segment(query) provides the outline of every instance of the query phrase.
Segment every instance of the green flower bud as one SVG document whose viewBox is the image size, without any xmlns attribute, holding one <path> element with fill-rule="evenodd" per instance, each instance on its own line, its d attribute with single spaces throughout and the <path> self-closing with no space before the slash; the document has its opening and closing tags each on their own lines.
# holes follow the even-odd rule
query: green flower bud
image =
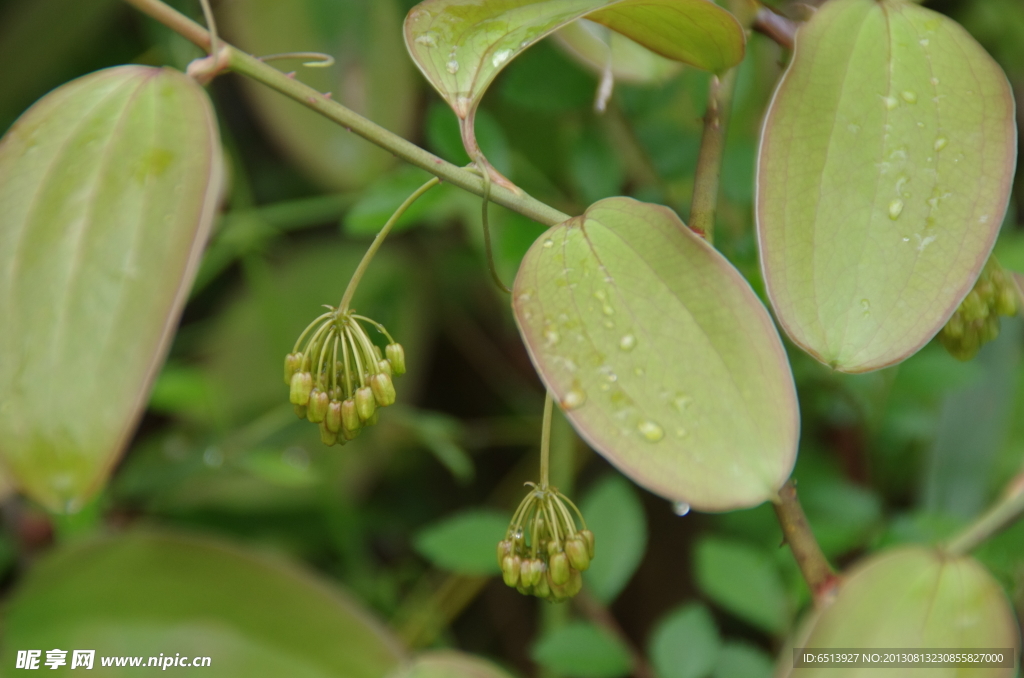
<svg viewBox="0 0 1024 678">
<path fill-rule="evenodd" d="M 549 599 L 551 596 L 551 591 L 549 577 L 549 572 L 544 572 L 533 588 L 536 596 L 543 599 Z"/>
<path fill-rule="evenodd" d="M 324 420 L 325 425 L 331 432 L 336 433 L 340 432 L 342 427 L 342 403 L 337 400 L 331 400 Z"/>
<path fill-rule="evenodd" d="M 292 377 L 290 384 L 290 400 L 293 404 L 305 406 L 309 403 L 309 399 L 313 386 L 313 382 L 312 375 L 308 372 L 296 372 Z"/>
<path fill-rule="evenodd" d="M 552 583 L 559 586 L 566 584 L 570 578 L 570 567 L 568 559 L 564 552 L 559 552 L 550 556 L 548 564 L 551 576 Z"/>
<path fill-rule="evenodd" d="M 954 313 L 943 329 L 944 334 L 945 334 L 951 338 L 958 339 L 963 337 L 966 327 L 962 314 L 959 311 Z"/>
<path fill-rule="evenodd" d="M 595 550 L 595 538 L 593 533 L 588 528 L 579 532 L 579 536 L 582 537 L 587 546 L 588 557 L 593 561 Z"/>
<path fill-rule="evenodd" d="M 559 540 L 551 540 L 548 542 L 547 549 L 549 554 L 554 554 L 563 552 L 563 547 Z"/>
<path fill-rule="evenodd" d="M 366 421 L 372 417 L 376 408 L 376 404 L 373 392 L 370 387 L 363 387 L 356 390 L 355 395 L 355 400 L 356 410 L 361 420 Z"/>
<path fill-rule="evenodd" d="M 378 421 L 378 412 L 379 411 L 375 410 L 371 417 L 364 422 L 366 427 L 377 425 Z"/>
<path fill-rule="evenodd" d="M 392 366 L 395 375 L 403 375 L 406 371 L 405 355 L 403 347 L 397 343 L 392 343 L 386 346 L 385 351 L 388 359 Z"/>
<path fill-rule="evenodd" d="M 342 402 L 341 406 L 342 424 L 344 430 L 354 432 L 359 430 L 361 426 L 361 421 L 357 412 L 356 401 L 352 398 L 348 398 Z"/>
<path fill-rule="evenodd" d="M 588 546 L 582 537 L 578 535 L 567 540 L 565 547 L 565 553 L 571 566 L 577 570 L 581 571 L 585 571 L 589 568 L 590 562 L 590 558 L 588 554 Z"/>
<path fill-rule="evenodd" d="M 573 569 L 570 574 L 570 578 L 565 586 L 567 597 L 574 597 L 581 591 L 583 583 L 580 571 Z"/>
<path fill-rule="evenodd" d="M 995 305 L 995 309 L 998 314 L 1004 316 L 1012 316 L 1017 314 L 1017 297 L 1016 292 L 1012 286 L 1012 283 L 1008 283 L 1000 287 Z"/>
<path fill-rule="evenodd" d="M 497 561 L 500 567 L 502 566 L 504 558 L 512 554 L 512 542 L 506 539 L 499 542 L 497 546 Z"/>
<path fill-rule="evenodd" d="M 309 397 L 307 417 L 310 422 L 315 423 L 320 423 L 324 421 L 329 405 L 330 400 L 328 394 L 318 389 L 313 389 Z"/>
<path fill-rule="evenodd" d="M 382 373 L 387 374 L 389 377 L 393 375 L 393 369 L 391 364 L 389 360 L 383 359 L 378 362 L 378 367 Z"/>
<path fill-rule="evenodd" d="M 284 376 L 285 384 L 290 386 L 293 375 L 300 370 L 303 358 L 303 354 L 300 352 L 288 354 L 285 359 Z"/>
<path fill-rule="evenodd" d="M 338 437 L 337 433 L 330 431 L 327 427 L 325 423 L 320 423 L 319 427 L 321 440 L 326 446 L 332 446 L 338 443 Z"/>
<path fill-rule="evenodd" d="M 303 419 L 307 418 L 307 407 L 301 405 L 293 404 L 293 409 L 298 418 Z"/>
<path fill-rule="evenodd" d="M 378 406 L 385 407 L 394 404 L 396 397 L 396 393 L 391 379 L 386 373 L 380 373 L 373 375 L 370 379 L 371 389 Z"/>
<path fill-rule="evenodd" d="M 503 579 L 506 585 L 510 587 L 515 587 L 519 579 L 521 564 L 521 559 L 517 556 L 509 555 L 502 559 L 502 568 Z"/>
<path fill-rule="evenodd" d="M 988 305 L 981 298 L 981 296 L 973 289 L 965 298 L 960 307 L 966 322 L 971 322 L 985 318 L 989 313 Z"/>
<path fill-rule="evenodd" d="M 983 322 L 978 334 L 979 342 L 984 344 L 997 338 L 1000 330 L 1000 323 L 998 315 L 993 314 L 988 316 Z"/>
</svg>

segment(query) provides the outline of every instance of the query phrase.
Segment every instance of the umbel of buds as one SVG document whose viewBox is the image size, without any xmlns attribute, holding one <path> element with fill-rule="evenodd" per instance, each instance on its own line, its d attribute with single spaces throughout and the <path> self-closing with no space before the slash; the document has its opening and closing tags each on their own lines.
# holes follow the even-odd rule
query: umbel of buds
<svg viewBox="0 0 1024 678">
<path fill-rule="evenodd" d="M 594 555 L 594 534 L 587 529 L 582 515 L 576 506 L 555 488 L 527 483 L 532 488 L 519 506 L 509 526 L 505 539 L 498 543 L 497 556 L 505 583 L 522 593 L 555 602 L 564 601 L 576 595 L 582 588 L 581 572 L 587 570 Z M 577 529 L 575 518 L 578 517 L 581 529 Z M 573 510 L 571 514 L 566 504 Z"/>
<path fill-rule="evenodd" d="M 994 258 L 990 258 L 974 286 L 939 334 L 940 341 L 950 354 L 960 360 L 968 360 L 974 357 L 982 345 L 997 338 L 1000 328 L 999 316 L 1012 316 L 1018 312 L 1018 291 L 1010 273 L 1004 271 Z"/>
<path fill-rule="evenodd" d="M 318 317 L 303 331 L 290 354 L 285 357 L 284 378 L 290 389 L 290 399 L 297 415 L 319 425 L 322 442 L 327 445 L 344 444 L 358 435 L 362 428 L 377 423 L 377 409 L 395 403 L 396 395 L 392 377 L 406 372 L 404 350 L 379 323 L 348 310 L 341 311 L 327 305 L 329 311 Z M 384 353 L 371 341 L 363 327 L 363 323 L 373 326 L 389 340 Z"/>
</svg>

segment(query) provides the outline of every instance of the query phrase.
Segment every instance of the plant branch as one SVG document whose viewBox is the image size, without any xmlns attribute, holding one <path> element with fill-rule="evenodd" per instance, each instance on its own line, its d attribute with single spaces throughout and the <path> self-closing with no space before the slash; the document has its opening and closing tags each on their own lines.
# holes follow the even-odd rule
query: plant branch
<svg viewBox="0 0 1024 678">
<path fill-rule="evenodd" d="M 546 489 L 549 485 L 551 427 L 553 403 L 553 399 L 550 391 L 546 390 L 543 414 L 540 454 L 540 485 L 541 489 Z"/>
<path fill-rule="evenodd" d="M 795 45 L 795 37 L 798 24 L 787 18 L 776 13 L 766 6 L 760 6 L 757 11 L 752 24 L 754 30 L 768 37 L 787 50 L 793 50 Z"/>
<path fill-rule="evenodd" d="M 689 227 L 706 239 L 709 243 L 713 243 L 715 220 L 726 131 L 738 70 L 737 66 L 728 71 L 720 78 L 716 75 L 712 75 L 702 138 L 695 175 L 694 190 L 689 221 Z"/>
<path fill-rule="evenodd" d="M 1001 499 L 990 509 L 945 546 L 944 551 L 951 556 L 962 556 L 969 553 L 985 541 L 1009 526 L 1024 515 L 1024 472 L 1012 481 Z"/>
<path fill-rule="evenodd" d="M 226 67 L 262 83 L 304 105 L 400 158 L 435 175 L 445 181 L 480 196 L 485 195 L 483 178 L 471 171 L 449 163 L 358 114 L 321 93 L 221 40 L 221 54 L 226 56 Z M 210 35 L 203 27 L 159 0 L 124 0 L 130 5 L 173 30 L 208 52 L 210 48 Z M 554 225 L 567 220 L 569 216 L 523 193 L 516 193 L 503 186 L 494 185 L 490 193 L 490 200 L 545 225 Z"/>
<path fill-rule="evenodd" d="M 836 576 L 814 536 L 798 498 L 794 482 L 790 479 L 779 492 L 779 499 L 773 506 L 779 523 L 784 535 L 785 542 L 789 545 L 800 570 L 816 602 L 829 591 Z"/>
</svg>

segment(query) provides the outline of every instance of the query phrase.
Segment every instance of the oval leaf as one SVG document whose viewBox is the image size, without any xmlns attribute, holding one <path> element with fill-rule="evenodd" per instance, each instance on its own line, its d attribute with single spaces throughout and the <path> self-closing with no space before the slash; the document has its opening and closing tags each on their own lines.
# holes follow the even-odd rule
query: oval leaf
<svg viewBox="0 0 1024 678">
<path fill-rule="evenodd" d="M 460 118 L 470 118 L 486 89 L 503 67 L 524 49 L 561 27 L 583 16 L 619 32 L 662 56 L 716 72 L 729 68 L 742 60 L 745 40 L 741 26 L 733 16 L 708 0 L 501 0 L 481 3 L 477 0 L 425 0 L 409 12 L 405 24 L 405 38 L 409 52 L 420 69 Z"/>
<path fill-rule="evenodd" d="M 586 19 L 582 19 L 564 26 L 554 36 L 558 45 L 572 57 L 595 73 L 602 74 L 609 68 L 615 81 L 639 84 L 649 84 L 660 83 L 679 72 L 681 63 L 662 57 L 621 34 Z"/>
<path fill-rule="evenodd" d="M 403 651 L 395 637 L 339 589 L 281 561 L 251 554 L 213 541 L 157 534 L 138 534 L 80 543 L 52 554 L 33 568 L 4 609 L 2 665 L 14 666 L 17 649 L 93 649 L 96 653 L 93 669 L 98 676 L 124 675 L 125 668 L 101 666 L 101 656 L 139 656 L 144 667 L 150 658 L 169 651 L 189 657 L 211 657 L 209 673 L 220 677 L 381 678 L 400 663 Z"/>
<path fill-rule="evenodd" d="M 462 574 L 471 575 L 491 575 L 500 573 L 500 569 L 495 556 L 495 546 L 504 538 L 510 517 L 505 513 L 483 510 L 468 510 L 427 527 L 416 536 L 415 545 L 417 551 L 436 566 Z"/>
<path fill-rule="evenodd" d="M 580 508 L 597 540 L 600 557 L 592 560 L 589 569 L 582 575 L 591 593 L 605 604 L 611 604 L 629 582 L 644 557 L 647 544 L 647 525 L 642 503 L 634 486 L 618 474 L 610 474 L 588 492 L 580 504 Z"/>
<path fill-rule="evenodd" d="M 629 652 L 619 639 L 608 632 L 589 623 L 575 622 L 555 629 L 542 637 L 532 648 L 531 655 L 536 662 L 553 672 L 572 678 L 618 678 L 629 674 L 632 664 Z"/>
<path fill-rule="evenodd" d="M 173 70 L 128 66 L 101 71 L 74 81 L 47 95 L 22 116 L 0 142 L 0 315 L 0 453 L 23 490 L 53 511 L 74 511 L 103 484 L 134 426 L 179 315 L 208 234 L 222 182 L 221 154 L 215 118 L 207 95 L 193 80 Z"/>
<path fill-rule="evenodd" d="M 532 359 L 546 385 L 557 398 L 578 432 L 597 450 L 635 482 L 671 500 L 685 502 L 697 509 L 715 511 L 756 505 L 773 497 L 792 471 L 798 435 L 798 413 L 793 380 L 780 339 L 766 311 L 743 277 L 713 248 L 686 227 L 670 209 L 625 198 L 612 198 L 597 202 L 582 215 L 550 228 L 527 252 L 516 279 L 513 294 L 515 317 Z"/>
<path fill-rule="evenodd" d="M 390 674 L 389 678 L 511 678 L 509 673 L 490 662 L 476 656 L 454 651 L 438 651 L 422 654 L 409 664 Z"/>
<path fill-rule="evenodd" d="M 974 559 L 966 557 L 952 558 L 934 550 L 920 547 L 907 547 L 893 550 L 868 558 L 845 576 L 834 598 L 810 617 L 797 637 L 797 648 L 1018 648 L 1019 629 L 1002 588 Z M 835 668 L 793 668 L 793 642 L 784 647 L 779 659 L 779 676 L 799 675 L 812 678 L 837 675 Z M 1015 675 L 1015 668 L 958 668 L 954 675 L 970 678 L 976 676 L 1007 677 Z M 878 666 L 863 668 L 843 668 L 842 675 L 852 677 L 879 676 Z M 895 669 L 901 676 L 910 673 L 905 669 Z"/>
<path fill-rule="evenodd" d="M 776 93 L 764 125 L 758 166 L 757 222 L 767 289 L 782 326 L 795 342 L 819 360 L 845 372 L 864 372 L 899 362 L 915 352 L 939 330 L 971 288 L 989 254 L 1004 215 L 1014 169 L 1016 149 L 1013 99 L 1005 75 L 983 49 L 955 22 L 917 5 L 891 0 L 835 0 L 824 5 L 799 32 L 795 56 Z"/>
<path fill-rule="evenodd" d="M 395 0 L 296 0 L 235 0 L 222 4 L 223 24 L 237 42 L 255 55 L 314 50 L 335 56 L 336 65 L 326 68 L 301 68 L 302 60 L 276 62 L 286 69 L 299 68 L 298 78 L 401 136 L 411 135 L 416 114 L 416 82 L 407 59 L 401 52 L 401 13 Z M 245 79 L 241 83 L 271 137 L 310 178 L 330 189 L 362 188 L 394 163 L 394 157 L 304 106 L 256 82 Z"/>
</svg>

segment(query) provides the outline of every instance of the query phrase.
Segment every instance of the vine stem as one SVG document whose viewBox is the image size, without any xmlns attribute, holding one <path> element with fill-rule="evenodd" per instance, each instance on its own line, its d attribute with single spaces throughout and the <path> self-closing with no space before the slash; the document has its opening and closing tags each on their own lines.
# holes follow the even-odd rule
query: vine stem
<svg viewBox="0 0 1024 678">
<path fill-rule="evenodd" d="M 334 100 L 252 56 L 221 40 L 219 54 L 223 54 L 226 67 L 272 88 L 313 110 L 400 158 L 458 187 L 480 196 L 484 196 L 484 179 L 477 174 L 449 163 L 358 114 Z M 186 38 L 204 50 L 210 51 L 210 34 L 206 29 L 160 0 L 123 0 L 128 4 Z M 570 216 L 522 192 L 517 192 L 500 185 L 493 185 L 490 192 L 490 200 L 542 224 L 550 226 L 566 221 Z"/>
<path fill-rule="evenodd" d="M 689 222 L 689 227 L 713 244 L 715 221 L 726 130 L 733 96 L 735 89 L 738 67 L 728 70 L 720 79 L 716 74 L 711 77 L 706 115 L 694 181 L 694 189 Z"/>
<path fill-rule="evenodd" d="M 791 550 L 801 572 L 813 595 L 815 601 L 819 601 L 827 595 L 836 579 L 836 575 L 823 553 L 812 531 L 798 498 L 794 482 L 790 479 L 779 492 L 779 500 L 772 504 L 785 539 Z"/>
<path fill-rule="evenodd" d="M 1007 527 L 1024 515 L 1024 472 L 1013 480 L 1001 499 L 984 514 L 957 536 L 950 540 L 943 550 L 949 555 L 956 557 L 968 554 L 982 543 Z"/>
<path fill-rule="evenodd" d="M 379 232 L 359 263 L 348 284 L 338 307 L 339 312 L 343 314 L 347 312 L 352 298 L 365 272 L 374 256 L 397 221 L 417 199 L 429 190 L 440 183 L 439 178 L 433 177 L 414 192 L 399 206 Z"/>
<path fill-rule="evenodd" d="M 550 390 L 546 390 L 543 418 L 540 455 L 540 488 L 545 489 L 549 487 L 550 471 L 550 449 L 551 427 L 553 405 L 553 401 Z"/>
</svg>

